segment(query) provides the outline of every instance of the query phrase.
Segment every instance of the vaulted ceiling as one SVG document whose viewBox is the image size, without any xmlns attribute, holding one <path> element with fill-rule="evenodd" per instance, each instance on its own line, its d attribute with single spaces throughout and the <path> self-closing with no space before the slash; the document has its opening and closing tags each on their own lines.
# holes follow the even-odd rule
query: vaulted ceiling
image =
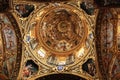
<svg viewBox="0 0 120 80">
<path fill-rule="evenodd" d="M 91 0 L 81 0 L 77 1 L 69 0 L 64 1 L 48 0 L 44 1 L 32 0 L 10 0 L 9 2 L 6 0 L 2 0 L 0 3 L 0 79 L 5 80 L 5 79 L 18 80 L 25 80 L 23 79 L 32 80 L 43 80 L 52 79 L 52 76 L 56 77 L 57 80 L 64 79 L 70 79 L 72 78 L 67 76 L 73 76 L 75 80 L 116 80 L 120 78 L 120 27 L 120 15 L 119 0 L 118 2 L 106 0 L 99 0 L 95 1 Z M 97 2 L 100 1 L 100 3 Z"/>
</svg>

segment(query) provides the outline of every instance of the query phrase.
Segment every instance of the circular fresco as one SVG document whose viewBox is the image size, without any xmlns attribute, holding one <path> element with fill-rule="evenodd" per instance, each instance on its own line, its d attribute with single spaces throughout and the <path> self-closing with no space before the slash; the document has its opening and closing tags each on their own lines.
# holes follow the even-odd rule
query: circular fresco
<svg viewBox="0 0 120 80">
<path fill-rule="evenodd" d="M 78 14 L 74 11 L 78 11 L 78 12 L 80 11 L 76 9 L 76 10 L 71 6 L 72 7 L 68 6 L 59 6 L 57 7 L 51 7 L 51 9 L 47 9 L 44 11 L 46 11 L 42 16 L 40 20 L 39 29 L 38 27 L 39 31 L 38 36 L 39 38 L 39 42 L 40 40 L 41 44 L 43 44 L 45 48 L 58 53 L 62 53 L 70 51 L 75 49 L 81 46 L 81 43 L 85 40 L 87 32 L 86 26 L 84 24 L 80 17 L 80 14 Z"/>
</svg>

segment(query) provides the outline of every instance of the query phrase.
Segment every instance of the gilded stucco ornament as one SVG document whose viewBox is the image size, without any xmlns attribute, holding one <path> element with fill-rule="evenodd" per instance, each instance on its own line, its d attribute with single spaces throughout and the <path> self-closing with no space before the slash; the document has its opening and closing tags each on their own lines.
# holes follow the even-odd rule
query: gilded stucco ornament
<svg viewBox="0 0 120 80">
<path fill-rule="evenodd" d="M 90 72 L 82 70 L 82 65 L 85 63 L 87 67 L 90 63 L 86 64 L 87 63 L 86 62 L 89 58 L 93 60 L 93 64 L 92 61 L 90 64 L 94 65 L 95 55 L 94 47 L 91 45 L 94 45 L 94 21 L 94 16 L 87 15 L 80 7 L 80 2 L 69 2 L 63 3 L 65 2 L 47 3 L 46 4 L 42 3 L 38 4 L 33 2 L 34 3 L 35 9 L 28 17 L 24 18 L 20 17 L 17 13 L 19 12 L 15 11 L 15 17 L 19 17 L 20 24 L 23 30 L 22 34 L 24 38 L 23 40 L 25 48 L 23 52 L 23 56 L 22 63 L 23 67 L 21 67 L 20 73 L 23 73 L 19 75 L 18 79 L 35 79 L 45 75 L 59 73 L 71 73 L 71 72 L 76 75 L 83 77 L 87 79 L 93 79 L 93 77 L 88 73 Z M 89 68 L 93 68 L 96 69 L 95 67 L 89 66 Z M 30 70 L 28 74 L 25 71 Z M 40 67 L 38 67 L 38 68 L 33 64 L 35 64 Z M 24 3 L 25 6 L 25 4 L 22 0 L 20 3 Z M 18 5 L 20 4 L 18 2 L 15 6 L 15 8 L 17 4 Z M 23 27 L 22 25 L 22 21 L 24 22 Z M 29 74 L 33 71 L 31 70 L 34 69 L 32 74 Z M 94 73 L 95 78 L 96 77 L 96 73 Z M 29 5 L 31 5 L 31 1 Z"/>
</svg>

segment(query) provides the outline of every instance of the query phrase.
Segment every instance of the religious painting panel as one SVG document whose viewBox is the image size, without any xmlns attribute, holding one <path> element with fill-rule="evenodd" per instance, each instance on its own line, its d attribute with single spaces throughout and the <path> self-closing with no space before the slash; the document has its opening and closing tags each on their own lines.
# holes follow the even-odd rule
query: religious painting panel
<svg viewBox="0 0 120 80">
<path fill-rule="evenodd" d="M 4 25 L 6 26 L 2 29 L 4 38 L 5 38 L 6 48 L 7 49 L 14 50 L 17 46 L 15 33 L 13 29 L 7 25 Z"/>
<path fill-rule="evenodd" d="M 92 0 L 83 0 L 80 5 L 81 8 L 89 15 L 94 15 L 95 8 L 94 3 L 94 1 Z"/>
<path fill-rule="evenodd" d="M 20 16 L 21 17 L 26 18 L 24 17 L 28 17 L 35 8 L 34 5 L 28 4 L 19 4 L 15 6 L 15 10 L 17 11 Z"/>
<path fill-rule="evenodd" d="M 1 71 L 3 72 L 0 72 L 8 78 L 8 79 L 15 78 L 15 79 L 18 77 L 14 76 L 16 77 L 13 77 L 14 74 L 16 74 L 17 76 L 18 72 L 17 75 L 16 73 L 14 73 L 15 67 L 17 67 L 18 66 L 20 62 L 15 60 L 20 59 L 22 58 L 20 56 L 18 57 L 17 58 L 18 54 L 21 54 L 20 48 L 22 48 L 21 43 L 19 43 L 17 42 L 21 40 L 21 35 L 19 31 L 19 28 L 15 28 L 18 27 L 16 22 L 14 18 L 11 14 L 12 13 L 7 13 L 5 14 L 1 13 L 0 16 L 0 46 L 1 44 L 0 48 L 1 50 L 0 55 L 0 59 L 3 59 L 0 61 L 1 67 Z M 19 71 L 19 70 L 20 69 L 16 68 L 16 72 Z M 19 35 L 19 39 L 18 41 L 18 37 Z M 18 35 L 18 36 L 16 35 L 17 33 Z M 16 64 L 17 62 L 18 64 L 18 65 Z M 18 47 L 19 44 L 19 49 Z M 3 47 L 3 51 L 2 49 Z"/>
<path fill-rule="evenodd" d="M 4 60 L 3 64 L 2 68 L 3 66 L 3 73 L 9 77 L 11 77 L 11 73 L 13 72 L 13 68 L 15 68 L 16 57 L 17 53 L 16 55 L 17 51 L 16 52 L 17 45 L 15 33 L 13 28 L 12 30 L 13 27 L 7 16 L 3 15 L 5 14 L 0 14 L 0 20 L 2 21 L 1 26 L 1 31 L 2 35 L 1 35 L 3 39 L 3 42 L 6 43 L 2 46 L 4 46 L 4 51 L 5 49 L 3 56 L 5 59 L 4 58 L 5 62 Z"/>
<path fill-rule="evenodd" d="M 38 71 L 38 66 L 34 61 L 30 60 L 29 59 L 26 63 L 24 68 L 23 69 L 23 74 L 22 72 L 23 77 L 21 78 L 26 79 L 31 76 L 36 74 Z"/>
<path fill-rule="evenodd" d="M 117 24 L 116 26 L 116 21 L 117 17 L 115 13 L 114 12 L 115 10 L 111 8 L 107 9 L 101 9 L 98 15 L 98 17 L 96 27 L 96 34 L 97 38 L 96 43 L 98 60 L 101 73 L 104 79 L 107 79 L 108 74 L 107 73 L 109 72 L 110 64 L 114 54 L 115 54 L 114 45 L 116 42 L 114 39 L 116 37 L 113 35 L 116 35 L 115 31 Z M 104 75 L 105 74 L 107 75 Z"/>
<path fill-rule="evenodd" d="M 85 71 L 92 76 L 95 76 L 96 73 L 96 69 L 94 60 L 90 58 L 90 59 L 87 60 L 82 66 L 83 71 Z"/>
<path fill-rule="evenodd" d="M 82 25 L 80 27 L 80 24 L 82 24 L 81 20 L 78 16 L 78 15 L 71 11 L 69 11 L 65 9 L 58 9 L 60 10 L 54 9 L 56 10 L 50 11 L 50 13 L 45 15 L 45 19 L 44 16 L 42 22 L 40 26 L 43 29 L 40 29 L 40 34 L 39 34 L 43 43 L 50 48 L 60 52 L 63 52 L 68 51 L 76 47 L 77 47 L 78 43 L 79 45 L 83 37 L 84 34 L 85 36 L 85 33 L 81 31 L 84 31 L 85 30 Z"/>
<path fill-rule="evenodd" d="M 108 48 L 107 49 L 112 47 L 113 45 L 113 29 L 114 25 L 112 24 L 114 24 L 112 20 L 113 16 L 109 11 L 105 11 L 107 12 L 105 13 L 103 19 L 101 23 L 102 28 L 101 29 L 101 33 L 103 44 L 102 44 L 104 48 Z"/>
<path fill-rule="evenodd" d="M 8 59 L 4 61 L 3 64 L 3 73 L 9 77 L 11 77 L 11 75 L 13 72 L 13 68 L 15 68 L 16 60 L 16 55 L 13 56 L 9 58 L 6 58 Z"/>
</svg>

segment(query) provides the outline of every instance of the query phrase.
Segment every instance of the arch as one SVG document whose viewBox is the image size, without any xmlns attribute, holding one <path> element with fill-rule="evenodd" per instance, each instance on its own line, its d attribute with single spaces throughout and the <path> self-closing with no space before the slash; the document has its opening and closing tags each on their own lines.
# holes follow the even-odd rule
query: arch
<svg viewBox="0 0 120 80">
<path fill-rule="evenodd" d="M 114 9 L 112 8 L 103 8 L 105 9 L 100 9 L 98 14 L 96 26 L 96 32 L 95 30 L 96 36 L 96 47 L 97 55 L 98 59 L 99 69 L 101 73 L 103 80 L 108 80 L 109 78 L 109 74 L 110 66 L 113 56 L 116 52 L 115 51 L 114 46 L 116 42 L 114 39 L 115 39 L 115 35 L 116 33 L 115 31 L 116 27 L 117 23 L 116 25 L 117 14 L 116 14 Z"/>
<path fill-rule="evenodd" d="M 3 52 L 1 56 L 0 54 L 0 58 L 1 57 L 3 58 L 2 67 L 1 65 L 2 69 L 2 73 L 10 79 L 16 80 L 19 72 L 21 60 L 22 52 L 22 39 L 20 30 L 18 25 L 15 19 L 12 14 L 13 13 L 7 12 L 3 12 L 5 13 L 0 13 L 0 18 L 3 24 L 1 27 L 2 29 L 1 28 L 1 33 L 3 44 Z"/>
<path fill-rule="evenodd" d="M 61 80 L 86 80 L 86 79 L 72 74 L 50 74 L 52 75 L 48 75 L 41 77 L 40 77 L 35 80 L 54 80 L 52 79 Z"/>
</svg>

